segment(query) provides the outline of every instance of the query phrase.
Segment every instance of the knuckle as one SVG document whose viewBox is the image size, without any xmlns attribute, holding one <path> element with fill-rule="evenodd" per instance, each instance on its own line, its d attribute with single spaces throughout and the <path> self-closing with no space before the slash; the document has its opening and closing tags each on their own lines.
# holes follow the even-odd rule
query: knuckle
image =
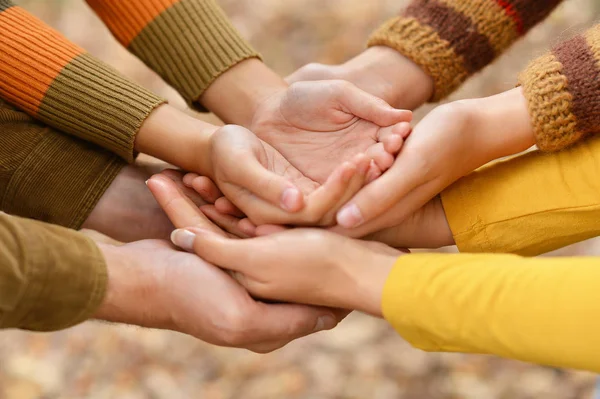
<svg viewBox="0 0 600 399">
<path fill-rule="evenodd" d="M 250 321 L 240 306 L 234 306 L 230 307 L 220 315 L 221 323 L 221 338 L 226 345 L 234 347 L 240 347 L 247 343 L 248 337 L 249 323 Z"/>
</svg>

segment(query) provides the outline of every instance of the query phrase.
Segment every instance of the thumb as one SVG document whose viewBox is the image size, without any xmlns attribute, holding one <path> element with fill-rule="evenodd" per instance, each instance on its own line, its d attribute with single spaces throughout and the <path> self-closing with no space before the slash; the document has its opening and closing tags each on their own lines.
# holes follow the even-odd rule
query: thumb
<svg viewBox="0 0 600 399">
<path fill-rule="evenodd" d="M 254 256 L 248 256 L 256 253 L 256 249 L 251 249 L 256 246 L 252 239 L 242 240 L 237 240 L 226 238 L 208 230 L 191 227 L 190 228 L 174 230 L 170 237 L 173 244 L 189 252 L 193 252 L 206 261 L 222 268 L 243 273 L 247 269 L 252 269 L 251 263 Z"/>
<path fill-rule="evenodd" d="M 350 83 L 344 82 L 344 89 L 339 91 L 338 101 L 352 114 L 358 117 L 384 127 L 393 125 L 402 122 L 410 122 L 412 119 L 412 112 L 408 110 L 402 110 L 394 108 L 385 101 L 362 90 Z"/>
</svg>

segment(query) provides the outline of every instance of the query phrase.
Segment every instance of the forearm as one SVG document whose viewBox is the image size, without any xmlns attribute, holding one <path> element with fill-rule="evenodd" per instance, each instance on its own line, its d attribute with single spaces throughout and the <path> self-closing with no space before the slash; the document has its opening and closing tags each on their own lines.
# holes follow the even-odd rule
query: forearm
<svg viewBox="0 0 600 399">
<path fill-rule="evenodd" d="M 219 108 L 212 109 L 215 104 L 201 100 L 206 90 L 223 74 L 227 73 L 231 68 L 247 59 L 257 58 L 258 54 L 240 35 L 214 0 L 171 0 L 161 1 L 145 0 L 124 2 L 120 0 L 87 0 L 87 2 L 103 21 L 119 42 L 149 66 L 178 91 L 191 106 L 201 110 L 204 106 L 217 113 L 221 113 Z"/>
<path fill-rule="evenodd" d="M 384 316 L 406 340 L 416 347 L 424 350 L 489 354 L 551 366 L 575 368 L 599 372 L 600 362 L 593 348 L 600 346 L 599 297 L 600 270 L 596 258 L 523 258 L 512 255 L 458 255 L 424 254 L 400 257 L 384 286 L 382 306 Z"/>
<path fill-rule="evenodd" d="M 200 98 L 200 102 L 214 113 L 226 123 L 232 123 L 246 127 L 250 127 L 259 104 L 272 95 L 289 87 L 284 80 L 258 59 L 250 59 L 241 62 L 223 74 L 212 83 Z"/>
<path fill-rule="evenodd" d="M 75 229 L 79 229 L 95 207 L 102 196 L 126 163 L 115 154 L 72 136 L 52 129 L 0 100 L 0 169 L 2 169 L 0 181 L 0 209 L 11 214 L 56 224 Z"/>
<path fill-rule="evenodd" d="M 397 51 L 418 65 L 429 76 L 433 79 L 434 85 L 431 100 L 436 101 L 442 99 L 453 91 L 469 77 L 490 63 L 515 41 L 547 16 L 561 1 L 514 0 L 501 2 L 494 0 L 447 0 L 441 1 L 415 0 L 402 11 L 400 16 L 391 19 L 374 32 L 369 41 L 369 46 L 387 46 Z"/>
<path fill-rule="evenodd" d="M 133 161 L 135 136 L 140 126 L 153 109 L 165 101 L 141 87 L 130 82 L 114 70 L 69 41 L 57 32 L 9 1 L 3 0 L 0 4 L 0 29 L 3 33 L 0 42 L 0 52 L 4 53 L 0 60 L 0 96 L 37 119 L 59 130 L 76 136 L 99 145 L 117 154 L 127 161 Z"/>
<path fill-rule="evenodd" d="M 0 214 L 0 234 L 2 246 L 0 250 L 0 328 L 16 328 L 40 331 L 51 331 L 66 328 L 84 321 L 93 315 L 104 298 L 107 280 L 106 265 L 103 257 L 95 244 L 81 233 L 36 221 Z"/>
</svg>

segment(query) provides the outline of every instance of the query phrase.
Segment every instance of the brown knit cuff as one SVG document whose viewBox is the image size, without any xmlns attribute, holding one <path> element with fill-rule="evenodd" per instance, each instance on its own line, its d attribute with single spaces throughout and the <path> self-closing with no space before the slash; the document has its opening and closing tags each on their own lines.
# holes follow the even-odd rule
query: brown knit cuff
<svg viewBox="0 0 600 399">
<path fill-rule="evenodd" d="M 22 271 L 21 280 L 8 288 L 16 291 L 11 294 L 11 307 L 0 312 L 0 327 L 5 328 L 17 328 L 38 331 L 53 331 L 63 329 L 80 323 L 92 317 L 104 299 L 108 277 L 104 257 L 94 242 L 81 233 L 61 227 L 6 215 L 0 215 L 0 234 L 4 237 L 7 250 L 16 255 L 15 266 Z"/>
<path fill-rule="evenodd" d="M 395 49 L 421 67 L 434 81 L 434 93 L 431 101 L 441 100 L 455 90 L 470 76 L 478 72 L 490 63 L 524 33 L 548 15 L 561 0 L 536 1 L 504 0 L 413 0 L 400 16 L 390 20 L 374 32 L 369 41 L 368 46 L 384 45 Z"/>
<path fill-rule="evenodd" d="M 191 106 L 199 110 L 205 110 L 198 100 L 207 88 L 216 78 L 241 61 L 251 58 L 260 58 L 259 54 L 246 42 L 232 25 L 214 0 L 153 0 L 124 2 L 120 0 L 87 0 L 90 5 L 103 20 L 118 40 L 175 88 Z"/>
<path fill-rule="evenodd" d="M 544 151 L 556 151 L 571 145 L 586 136 L 600 131 L 600 24 L 584 33 L 556 46 L 551 52 L 531 62 L 519 78 L 519 82 L 522 86 L 532 120 L 537 146 Z"/>
</svg>

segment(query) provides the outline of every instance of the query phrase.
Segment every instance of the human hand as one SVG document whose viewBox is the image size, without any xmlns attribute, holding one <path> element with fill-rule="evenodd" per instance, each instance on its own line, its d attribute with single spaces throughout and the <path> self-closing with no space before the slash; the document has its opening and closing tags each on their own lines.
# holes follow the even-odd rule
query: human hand
<svg viewBox="0 0 600 399">
<path fill-rule="evenodd" d="M 324 183 L 340 162 L 349 161 L 357 154 L 364 153 L 373 160 L 369 172 L 369 182 L 379 176 L 393 164 L 394 158 L 410 131 L 411 111 L 394 109 L 382 100 L 362 91 L 352 84 L 341 80 L 330 81 L 297 83 L 268 97 L 258 106 L 249 128 L 259 137 L 270 144 L 296 168 L 305 175 L 318 183 Z"/>
<path fill-rule="evenodd" d="M 456 102 L 440 106 L 425 117 L 415 128 L 391 169 L 376 181 L 363 189 L 337 214 L 338 225 L 333 231 L 350 236 L 360 236 L 396 225 L 456 180 L 492 160 L 523 151 L 535 144 L 526 103 L 520 88 L 518 88 L 489 98 Z"/>
<path fill-rule="evenodd" d="M 235 279 L 256 297 L 264 299 L 309 304 L 344 309 L 356 309 L 381 317 L 381 295 L 386 278 L 401 252 L 380 243 L 355 240 L 319 229 L 295 229 L 267 236 L 240 240 L 231 239 L 207 230 L 191 227 L 175 231 L 172 236 L 173 242 L 182 248 L 191 251 L 221 267 L 234 272 Z"/>
<path fill-rule="evenodd" d="M 433 80 L 417 65 L 395 50 L 384 46 L 375 46 L 367 49 L 357 56 L 341 65 L 326 65 L 314 63 L 306 65 L 295 72 L 286 79 L 288 83 L 304 81 L 313 81 L 341 79 L 351 82 L 361 89 L 384 100 L 396 108 L 400 108 L 414 110 L 430 99 L 433 93 Z"/>
<path fill-rule="evenodd" d="M 104 193 L 82 226 L 83 229 L 89 229 L 97 231 L 118 241 L 125 242 L 156 238 L 167 239 L 174 227 L 145 185 L 145 181 L 153 174 L 165 169 L 169 165 L 162 163 L 158 164 L 138 163 L 134 165 L 126 165 L 118 174 Z M 183 183 L 181 174 L 173 170 L 165 170 L 164 173 L 172 178 L 186 196 L 198 206 L 207 204 L 196 191 L 186 187 Z M 204 195 L 215 201 L 214 194 L 210 186 L 206 186 Z"/>
<path fill-rule="evenodd" d="M 263 276 L 273 278 L 267 290 L 263 291 L 261 283 L 251 293 L 265 299 L 300 302 L 349 309 L 357 308 L 377 315 L 379 303 L 375 297 L 368 307 L 366 300 L 362 305 L 347 301 L 347 296 L 353 296 L 357 287 L 366 288 L 363 284 L 367 283 L 376 295 L 377 286 L 386 276 L 384 263 L 393 264 L 394 259 L 400 252 L 379 243 L 363 242 L 335 235 L 324 230 L 297 229 L 292 231 L 267 237 L 259 241 L 249 239 L 236 241 L 252 242 L 250 246 L 261 253 L 250 252 L 243 254 L 238 251 L 239 258 L 217 258 L 235 264 L 246 264 L 249 269 L 253 267 L 271 272 Z M 213 226 L 202 213 L 168 177 L 158 175 L 149 180 L 148 186 L 175 226 L 183 230 L 175 230 L 171 239 L 187 251 L 193 249 L 194 231 L 227 239 L 231 237 Z M 224 263 L 219 265 L 239 273 L 232 275 L 244 285 L 251 284 L 246 288 L 254 288 L 253 283 L 266 282 L 259 277 L 264 275 L 247 274 L 233 266 Z M 388 261 L 382 263 L 382 276 L 375 272 L 373 267 L 366 267 L 366 264 L 379 265 L 384 258 Z M 281 277 L 277 276 L 274 270 L 280 262 L 286 265 L 281 270 Z M 338 318 L 344 317 L 345 312 L 335 312 Z M 340 255 L 333 256 L 339 250 Z M 218 250 L 211 256 L 217 256 Z M 283 278 L 280 282 L 275 278 Z"/>
<path fill-rule="evenodd" d="M 212 179 L 225 196 L 255 223 L 260 224 L 269 223 L 323 225 L 332 225 L 335 211 L 365 184 L 370 163 L 369 159 L 364 155 L 356 155 L 352 162 L 344 162 L 335 170 L 323 185 L 308 179 L 271 146 L 255 137 L 250 131 L 238 126 L 229 125 L 217 130 L 211 137 L 208 151 L 210 155 L 206 176 Z"/>
<path fill-rule="evenodd" d="M 152 328 L 168 329 L 188 334 L 209 343 L 222 346 L 245 348 L 260 353 L 270 352 L 283 346 L 293 340 L 315 332 L 333 328 L 339 320 L 335 311 L 323 308 L 291 304 L 268 304 L 254 300 L 240 284 L 224 271 L 206 262 L 195 255 L 177 251 L 166 241 L 148 240 L 117 246 L 98 244 L 106 260 L 108 268 L 108 289 L 103 303 L 96 314 L 96 318 L 109 321 L 131 324 Z"/>
</svg>

